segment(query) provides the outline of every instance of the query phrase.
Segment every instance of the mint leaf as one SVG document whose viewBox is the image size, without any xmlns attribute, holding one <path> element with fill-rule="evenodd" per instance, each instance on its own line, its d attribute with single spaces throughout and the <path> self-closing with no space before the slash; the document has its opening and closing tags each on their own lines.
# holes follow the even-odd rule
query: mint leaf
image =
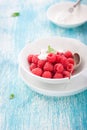
<svg viewBox="0 0 87 130">
<path fill-rule="evenodd" d="M 11 94 L 9 98 L 12 99 L 15 97 L 14 94 Z"/>
<path fill-rule="evenodd" d="M 12 15 L 12 17 L 17 17 L 21 14 L 18 12 L 14 12 Z"/>
<path fill-rule="evenodd" d="M 49 45 L 48 48 L 47 53 L 56 53 L 56 50 Z"/>
</svg>

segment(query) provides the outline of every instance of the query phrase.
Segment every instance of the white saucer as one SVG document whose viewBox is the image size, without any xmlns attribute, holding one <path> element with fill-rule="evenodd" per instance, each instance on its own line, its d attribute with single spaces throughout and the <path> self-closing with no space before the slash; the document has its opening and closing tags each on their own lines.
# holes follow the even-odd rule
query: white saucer
<svg viewBox="0 0 87 130">
<path fill-rule="evenodd" d="M 87 6 L 82 4 L 81 4 L 77 7 L 74 9 L 73 13 L 70 13 L 68 10 L 69 8 L 73 6 L 74 2 L 62 2 L 55 4 L 49 7 L 47 11 L 47 16 L 50 21 L 57 25 L 61 27 L 68 28 L 73 28 L 81 25 L 85 23 L 86 21 L 87 23 L 87 16 L 86 14 L 87 10 Z"/>
<path fill-rule="evenodd" d="M 29 87 L 30 88 L 35 91 L 41 94 L 49 96 L 59 96 L 57 97 L 64 96 L 68 96 L 76 94 L 81 92 L 87 89 L 87 74 L 86 76 L 83 72 L 82 76 L 81 76 L 76 79 L 75 78 L 73 83 L 73 79 L 71 82 L 70 80 L 70 83 L 65 86 L 63 83 L 62 86 L 60 86 L 57 84 L 52 85 L 50 84 L 40 82 L 34 79 L 32 79 L 32 77 L 28 75 L 27 74 L 19 64 L 19 72 L 20 76 L 23 80 Z"/>
</svg>

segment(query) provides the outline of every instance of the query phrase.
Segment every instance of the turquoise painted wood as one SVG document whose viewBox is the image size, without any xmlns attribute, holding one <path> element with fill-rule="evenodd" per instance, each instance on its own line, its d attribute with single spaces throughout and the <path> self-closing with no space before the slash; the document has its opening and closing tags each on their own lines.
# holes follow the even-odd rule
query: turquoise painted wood
<svg viewBox="0 0 87 130">
<path fill-rule="evenodd" d="M 26 44 L 27 42 L 41 38 L 51 36 L 56 36 L 54 35 L 61 36 L 70 37 L 78 39 L 87 44 L 87 23 L 79 27 L 72 29 L 67 29 L 67 30 L 59 27 L 53 24 L 48 20 L 46 16 L 46 12 L 49 6 L 57 2 L 64 1 L 66 2 L 66 0 L 11 0 L 0 0 L 0 130 L 87 130 L 87 91 L 82 92 L 79 94 L 73 96 L 65 97 L 48 97 L 37 93 L 31 90 L 22 80 L 19 76 L 18 73 L 18 55 L 21 50 Z M 20 12 L 20 16 L 16 17 L 11 17 L 12 13 L 16 11 Z M 87 4 L 87 0 L 82 0 L 82 3 Z M 13 95 L 13 99 L 9 99 L 11 94 L 15 94 Z M 74 1 L 76 0 L 72 0 L 70 1 Z"/>
</svg>

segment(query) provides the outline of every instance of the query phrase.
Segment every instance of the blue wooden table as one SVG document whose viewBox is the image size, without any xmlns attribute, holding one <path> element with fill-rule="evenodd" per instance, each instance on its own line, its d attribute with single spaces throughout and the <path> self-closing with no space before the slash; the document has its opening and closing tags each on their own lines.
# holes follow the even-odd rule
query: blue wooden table
<svg viewBox="0 0 87 130">
<path fill-rule="evenodd" d="M 0 3 L 0 130 L 87 130 L 87 91 L 82 92 L 76 95 L 67 97 L 48 97 L 37 93 L 31 90 L 22 80 L 18 74 L 18 55 L 21 50 L 26 44 L 29 41 L 50 36 L 59 36 L 70 37 L 81 40 L 83 43 L 87 44 L 87 23 L 79 27 L 72 29 L 67 29 L 61 28 L 53 24 L 47 19 L 46 12 L 48 8 L 48 7 L 57 2 L 63 1 L 67 1 L 65 0 L 14 0 L 16 1 L 10 0 L 1 0 Z M 83 0 L 82 3 L 87 4 L 87 0 Z M 16 17 L 11 16 L 15 12 L 19 12 L 13 15 Z M 72 0 L 70 1 L 74 1 L 76 0 Z"/>
</svg>

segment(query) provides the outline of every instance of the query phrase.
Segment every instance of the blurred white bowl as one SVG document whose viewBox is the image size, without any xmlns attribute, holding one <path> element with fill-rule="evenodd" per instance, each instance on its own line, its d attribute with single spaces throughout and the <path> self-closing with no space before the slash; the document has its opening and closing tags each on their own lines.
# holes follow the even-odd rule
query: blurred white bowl
<svg viewBox="0 0 87 130">
<path fill-rule="evenodd" d="M 68 11 L 70 7 L 72 7 L 74 3 L 75 2 L 61 2 L 56 4 L 55 4 L 49 7 L 47 11 L 47 16 L 50 21 L 61 27 L 68 28 L 73 28 L 81 25 L 87 22 L 87 16 L 85 12 L 87 12 L 87 6 L 82 4 L 81 4 L 75 8 L 73 12 L 71 13 Z"/>
<path fill-rule="evenodd" d="M 79 41 L 71 38 L 57 37 L 51 37 L 49 38 L 41 39 L 28 44 L 24 47 L 20 53 L 18 58 L 19 60 L 19 64 L 23 69 L 27 75 L 28 76 L 30 77 L 31 76 L 33 80 L 37 80 L 39 82 L 53 84 L 63 84 L 68 83 L 73 80 L 79 77 L 83 71 L 87 68 L 87 46 Z M 39 54 L 41 49 L 45 49 L 49 46 L 47 45 L 53 46 L 52 47 L 57 49 L 55 50 L 62 50 L 66 51 L 69 50 L 74 53 L 76 52 L 79 53 L 80 57 L 81 55 L 81 64 L 77 70 L 76 71 L 74 75 L 70 77 L 72 78 L 68 79 L 70 78 L 55 79 L 51 79 L 45 78 L 35 75 L 32 73 L 31 72 L 29 69 L 29 65 L 27 59 L 28 55 L 31 54 Z"/>
</svg>

